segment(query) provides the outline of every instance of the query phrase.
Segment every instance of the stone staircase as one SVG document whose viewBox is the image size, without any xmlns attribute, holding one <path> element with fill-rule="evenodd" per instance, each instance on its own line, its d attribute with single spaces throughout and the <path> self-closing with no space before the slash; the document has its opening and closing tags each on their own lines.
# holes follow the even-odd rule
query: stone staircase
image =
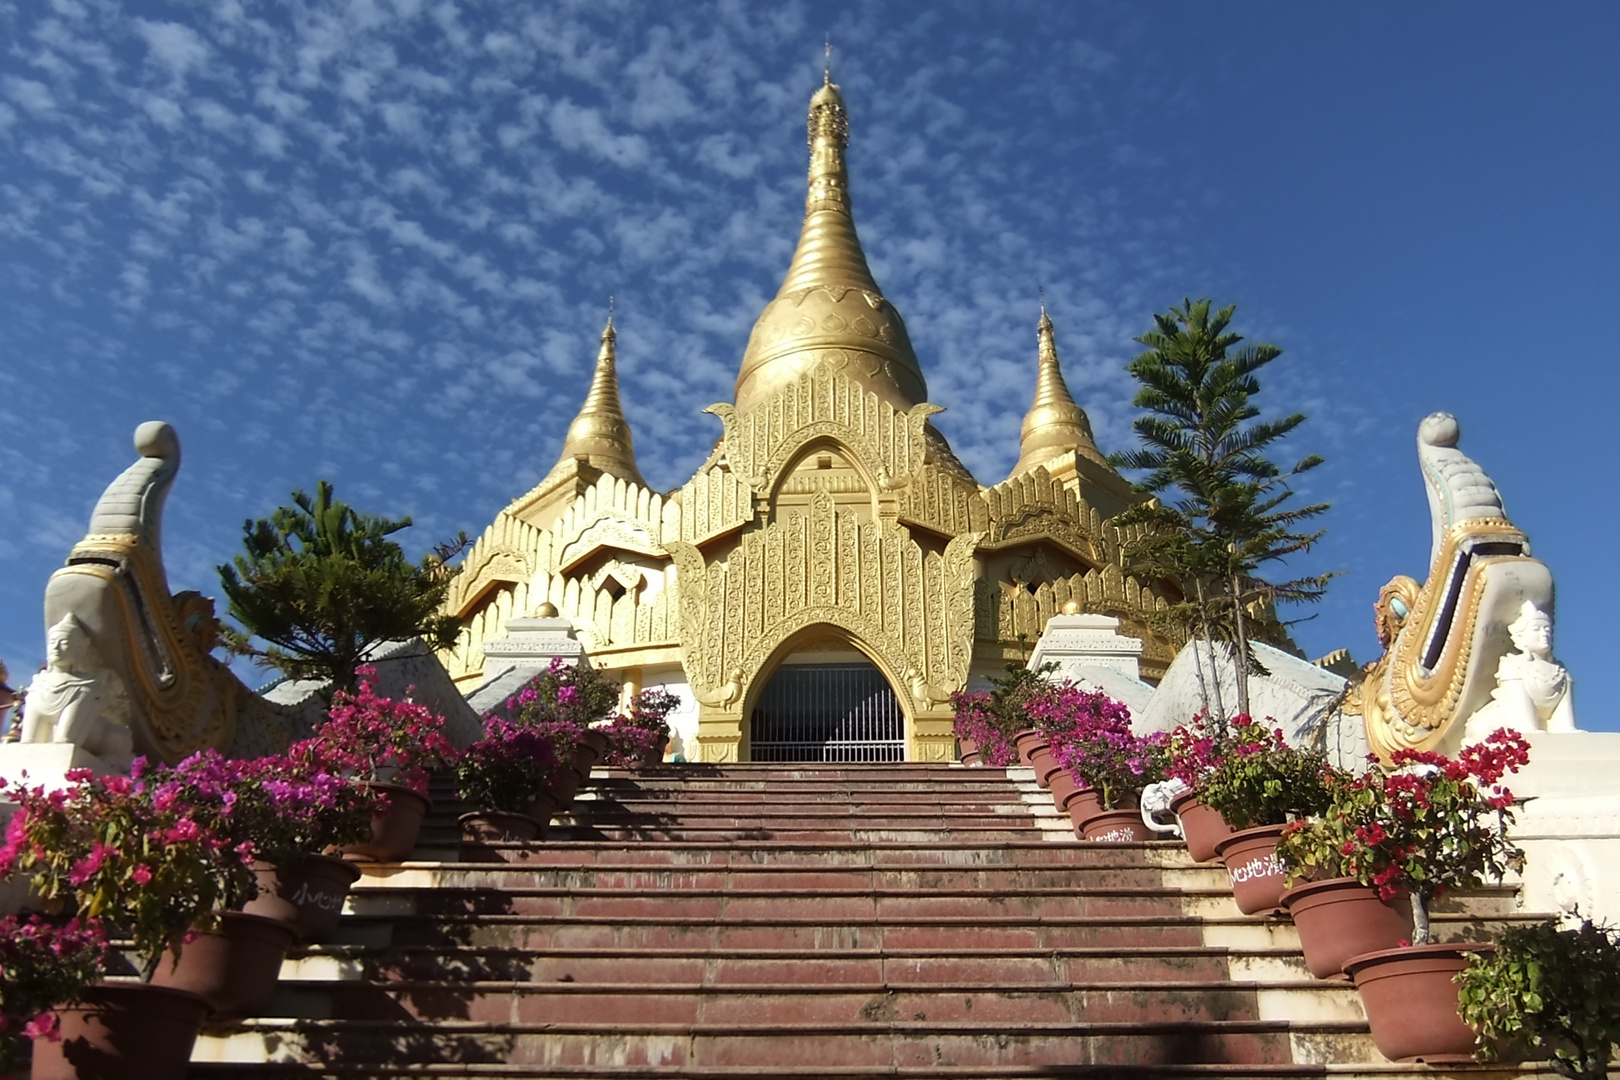
<svg viewBox="0 0 1620 1080">
<path fill-rule="evenodd" d="M 1354 989 L 1308 976 L 1289 922 L 1240 916 L 1221 869 L 1193 865 L 1181 844 L 1081 844 L 1027 771 L 906 765 L 672 765 L 638 775 L 602 772 L 541 845 L 461 849 L 453 794 L 442 788 L 413 862 L 369 866 L 351 896 L 337 942 L 290 956 L 271 1015 L 204 1034 L 194 1056 L 192 1077 L 458 1075 L 529 1077 L 738 1077 L 1381 1076 L 1446 1072 L 1383 1062 L 1371 1044 Z M 1473 895 L 1436 915 L 1441 938 L 1472 939 L 1516 915 L 1510 890 Z M 1466 1068 L 1466 1076 L 1532 1076 L 1533 1070 Z"/>
</svg>

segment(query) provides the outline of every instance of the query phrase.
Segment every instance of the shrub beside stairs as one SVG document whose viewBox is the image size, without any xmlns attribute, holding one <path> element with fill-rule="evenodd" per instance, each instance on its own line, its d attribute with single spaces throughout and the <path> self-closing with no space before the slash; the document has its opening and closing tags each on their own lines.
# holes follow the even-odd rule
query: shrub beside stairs
<svg viewBox="0 0 1620 1080">
<path fill-rule="evenodd" d="M 667 765 L 639 775 L 602 770 L 543 844 L 463 852 L 458 842 L 454 793 L 442 785 L 414 861 L 369 866 L 351 896 L 337 941 L 291 955 L 269 1016 L 205 1032 L 192 1059 L 195 1080 L 282 1075 L 576 1077 L 1222 1077 L 1547 1076 L 1530 1067 L 1436 1069 L 1385 1063 L 1372 1046 L 1354 989 L 1309 977 L 1287 920 L 1242 917 L 1231 901 L 1224 870 L 1193 865 L 1180 843 L 1080 844 L 1028 772 L 939 765 L 691 765 Z M 1458 897 L 1435 915 L 1442 940 L 1469 940 L 1518 918 L 1511 889 Z"/>
</svg>

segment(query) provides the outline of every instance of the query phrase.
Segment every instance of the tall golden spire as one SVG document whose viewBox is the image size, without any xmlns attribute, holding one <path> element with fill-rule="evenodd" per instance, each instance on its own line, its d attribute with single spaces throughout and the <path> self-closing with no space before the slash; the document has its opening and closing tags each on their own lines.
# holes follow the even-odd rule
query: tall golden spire
<svg viewBox="0 0 1620 1080">
<path fill-rule="evenodd" d="M 862 251 L 851 212 L 845 154 L 850 130 L 840 88 L 830 78 L 830 62 L 822 85 L 811 98 L 807 122 L 810 153 L 805 217 L 797 247 L 779 292 L 757 320 L 743 358 L 736 389 L 736 406 L 741 411 L 778 390 L 824 359 L 840 366 L 884 399 L 902 410 L 926 399 L 926 385 L 900 315 L 882 295 Z"/>
<path fill-rule="evenodd" d="M 1055 339 L 1054 327 L 1042 301 L 1037 331 L 1039 361 L 1034 401 L 1023 422 L 1021 434 L 1021 456 L 1008 476 L 1016 476 L 1041 465 L 1047 465 L 1065 454 L 1076 452 L 1100 464 L 1106 463 L 1096 445 L 1089 419 L 1070 394 L 1062 375 Z"/>
<path fill-rule="evenodd" d="M 636 466 L 630 427 L 621 408 L 616 373 L 616 333 L 610 311 L 602 336 L 597 361 L 589 389 L 579 412 L 569 426 L 564 446 L 555 471 L 572 461 L 583 458 L 594 468 L 645 487 L 646 483 Z"/>
</svg>

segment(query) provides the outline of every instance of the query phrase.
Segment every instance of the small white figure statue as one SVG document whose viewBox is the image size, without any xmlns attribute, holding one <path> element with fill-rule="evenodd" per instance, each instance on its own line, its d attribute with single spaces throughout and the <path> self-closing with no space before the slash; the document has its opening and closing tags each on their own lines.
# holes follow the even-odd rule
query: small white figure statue
<svg viewBox="0 0 1620 1080">
<path fill-rule="evenodd" d="M 1471 740 L 1482 738 L 1499 728 L 1506 727 L 1521 731 L 1575 732 L 1576 728 L 1573 713 L 1572 680 L 1566 668 L 1552 657 L 1552 623 L 1550 617 L 1531 601 L 1523 602 L 1517 618 L 1506 628 L 1516 652 L 1505 654 L 1499 662 L 1491 700 L 1468 720 L 1464 736 Z"/>
<path fill-rule="evenodd" d="M 47 668 L 35 677 L 29 689 L 22 741 L 26 743 L 72 743 L 118 767 L 128 767 L 134 749 L 131 731 L 121 720 L 128 703 L 119 675 L 98 665 L 88 632 L 71 613 L 51 627 L 47 636 Z"/>
</svg>

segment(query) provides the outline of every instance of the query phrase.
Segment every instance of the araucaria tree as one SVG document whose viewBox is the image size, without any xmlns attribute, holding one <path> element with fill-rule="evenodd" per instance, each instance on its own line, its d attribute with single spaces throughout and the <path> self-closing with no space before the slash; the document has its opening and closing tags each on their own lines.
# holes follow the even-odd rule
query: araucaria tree
<svg viewBox="0 0 1620 1080">
<path fill-rule="evenodd" d="M 232 617 L 242 629 L 224 628 L 228 648 L 294 678 L 329 681 L 334 689 L 353 690 L 356 669 L 381 642 L 421 637 L 433 650 L 453 646 L 459 632 L 458 621 L 439 612 L 456 571 L 446 563 L 467 544 L 464 534 L 413 564 L 391 536 L 412 524 L 410 517 L 395 519 L 361 513 L 333 498 L 333 485 L 322 479 L 313 498 L 301 489 L 292 493 L 293 505 L 278 507 L 268 519 L 244 521 L 244 553 L 218 568 Z"/>
<path fill-rule="evenodd" d="M 1227 641 L 1235 652 L 1237 712 L 1248 713 L 1248 675 L 1261 669 L 1248 644 L 1256 635 L 1255 614 L 1271 612 L 1278 603 L 1314 601 L 1322 597 L 1329 574 L 1271 582 L 1260 577 L 1262 568 L 1310 549 L 1324 531 L 1301 531 L 1301 524 L 1328 510 L 1328 504 L 1291 505 L 1294 479 L 1323 463 L 1312 454 L 1284 468 L 1267 455 L 1306 418 L 1301 412 L 1266 420 L 1253 400 L 1261 389 L 1256 373 L 1283 354 L 1279 347 L 1264 343 L 1241 344 L 1245 339 L 1229 329 L 1235 304 L 1211 312 L 1211 300 L 1202 299 L 1154 316 L 1155 328 L 1135 340 L 1147 348 L 1127 366 L 1141 386 L 1132 403 L 1147 413 L 1132 423 L 1142 446 L 1113 456 L 1115 466 L 1146 472 L 1135 489 L 1161 498 L 1127 510 L 1116 522 L 1147 525 L 1147 534 L 1133 545 L 1131 553 L 1151 571 L 1180 579 L 1191 607 L 1184 621 L 1207 642 Z"/>
</svg>

